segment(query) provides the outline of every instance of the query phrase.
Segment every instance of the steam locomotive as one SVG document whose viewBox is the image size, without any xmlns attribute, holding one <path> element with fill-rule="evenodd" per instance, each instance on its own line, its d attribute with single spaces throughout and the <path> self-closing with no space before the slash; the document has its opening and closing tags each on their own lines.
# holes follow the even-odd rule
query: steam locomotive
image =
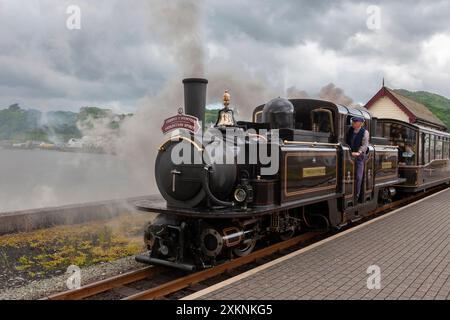
<svg viewBox="0 0 450 320">
<path fill-rule="evenodd" d="M 137 261 L 149 264 L 169 266 L 189 271 L 211 267 L 225 260 L 247 255 L 254 249 L 257 242 L 263 239 L 288 239 L 303 229 L 339 228 L 367 216 L 381 205 L 390 202 L 395 197 L 410 192 L 419 192 L 438 184 L 450 182 L 448 154 L 441 154 L 441 160 L 421 159 L 421 163 L 399 165 L 401 150 L 389 131 L 383 129 L 386 124 L 395 122 L 401 127 L 417 131 L 416 139 L 418 144 L 422 129 L 394 120 L 373 118 L 366 109 L 348 107 L 321 100 L 276 98 L 254 109 L 252 122 L 235 121 L 233 111 L 229 108 L 230 96 L 227 91 L 224 95 L 224 108 L 220 110 L 216 124 L 199 137 L 188 131 L 182 129 L 168 138 L 159 148 L 155 166 L 155 177 L 162 199 L 137 203 L 138 210 L 160 213 L 146 228 L 144 238 L 150 253 L 136 257 Z M 355 193 L 355 162 L 345 138 L 354 116 L 363 117 L 371 135 L 366 157 L 364 177 L 361 195 L 357 200 Z M 204 123 L 207 79 L 184 79 L 185 115 L 199 119 Z M 444 132 L 433 132 L 449 142 L 450 135 Z M 433 178 L 423 173 L 433 167 Z M 228 161 L 217 161 L 217 154 Z M 174 154 L 183 159 L 174 159 Z"/>
</svg>

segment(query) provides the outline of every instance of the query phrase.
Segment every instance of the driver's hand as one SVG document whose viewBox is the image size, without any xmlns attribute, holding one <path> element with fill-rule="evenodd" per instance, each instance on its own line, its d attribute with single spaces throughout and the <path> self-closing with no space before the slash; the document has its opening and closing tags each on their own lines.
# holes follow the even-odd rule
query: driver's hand
<svg viewBox="0 0 450 320">
<path fill-rule="evenodd" d="M 358 152 L 352 152 L 352 156 L 355 157 L 361 156 L 360 155 L 360 153 Z"/>
</svg>

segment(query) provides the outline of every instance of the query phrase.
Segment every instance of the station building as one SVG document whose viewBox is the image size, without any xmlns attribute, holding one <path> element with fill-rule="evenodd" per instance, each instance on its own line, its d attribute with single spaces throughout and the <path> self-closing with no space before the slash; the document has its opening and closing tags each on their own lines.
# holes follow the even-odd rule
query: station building
<svg viewBox="0 0 450 320">
<path fill-rule="evenodd" d="M 404 96 L 383 85 L 383 86 L 369 101 L 364 107 L 371 112 L 371 114 L 378 118 L 386 118 L 398 120 L 425 127 L 442 131 L 447 131 L 446 125 L 439 119 L 424 105 L 418 102 Z"/>
</svg>

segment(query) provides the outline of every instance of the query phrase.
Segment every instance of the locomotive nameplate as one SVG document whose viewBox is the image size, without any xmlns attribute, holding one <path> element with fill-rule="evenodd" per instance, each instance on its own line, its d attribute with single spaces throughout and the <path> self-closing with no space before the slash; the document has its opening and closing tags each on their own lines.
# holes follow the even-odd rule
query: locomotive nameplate
<svg viewBox="0 0 450 320">
<path fill-rule="evenodd" d="M 382 162 L 382 169 L 392 169 L 392 162 Z"/>
<path fill-rule="evenodd" d="M 310 177 L 325 176 L 326 174 L 326 167 L 314 167 L 312 168 L 303 168 L 303 173 L 302 177 L 305 178 Z"/>
<path fill-rule="evenodd" d="M 188 131 L 194 134 L 198 133 L 200 129 L 199 119 L 193 116 L 184 114 L 180 110 L 178 115 L 165 119 L 163 125 L 161 129 L 164 135 L 177 129 L 183 129 Z"/>
</svg>

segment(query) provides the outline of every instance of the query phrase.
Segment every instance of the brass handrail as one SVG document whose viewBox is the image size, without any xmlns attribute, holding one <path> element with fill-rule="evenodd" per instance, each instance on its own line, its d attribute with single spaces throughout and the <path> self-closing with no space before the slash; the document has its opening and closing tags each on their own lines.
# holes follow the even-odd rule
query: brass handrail
<svg viewBox="0 0 450 320">
<path fill-rule="evenodd" d="M 395 148 L 399 148 L 399 146 L 387 145 L 373 145 L 373 147 L 380 147 Z"/>
<path fill-rule="evenodd" d="M 165 147 L 164 147 L 167 143 L 171 141 L 176 141 L 178 138 L 178 142 L 181 138 L 181 140 L 184 140 L 190 143 L 195 146 L 197 150 L 201 152 L 204 150 L 203 147 L 193 140 L 183 136 L 179 135 L 167 139 L 163 144 L 162 143 L 158 149 L 160 151 L 165 151 Z"/>
<path fill-rule="evenodd" d="M 309 145 L 316 146 L 314 145 L 323 146 L 336 146 L 334 147 L 341 145 L 338 143 L 325 143 L 315 142 L 297 141 L 292 141 L 284 140 L 283 143 L 286 144 L 298 144 Z"/>
<path fill-rule="evenodd" d="M 249 137 L 256 137 L 261 138 L 267 142 L 268 140 L 265 136 L 258 134 L 248 133 Z"/>
</svg>

